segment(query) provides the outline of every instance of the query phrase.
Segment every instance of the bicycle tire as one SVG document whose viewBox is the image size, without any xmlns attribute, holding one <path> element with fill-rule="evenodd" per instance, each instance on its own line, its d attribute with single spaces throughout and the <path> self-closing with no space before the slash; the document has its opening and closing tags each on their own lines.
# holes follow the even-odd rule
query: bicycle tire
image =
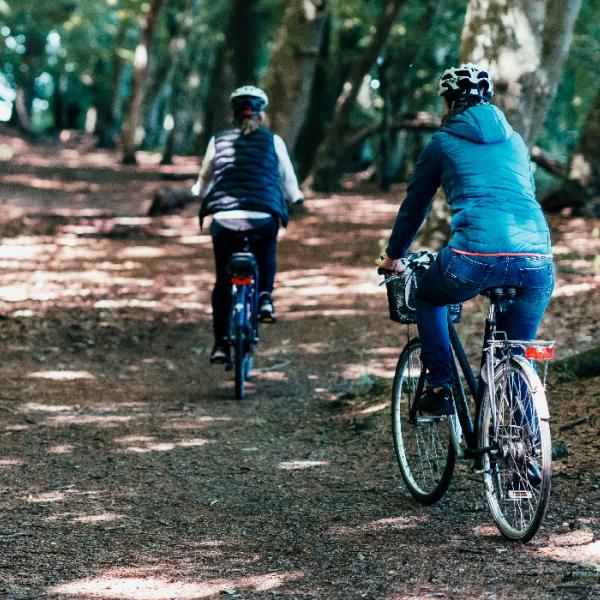
<svg viewBox="0 0 600 600">
<path fill-rule="evenodd" d="M 239 400 L 243 399 L 244 395 L 244 386 L 246 379 L 246 370 L 245 365 L 246 361 L 245 342 L 245 335 L 242 327 L 236 327 L 234 343 L 234 359 L 235 381 L 235 397 Z"/>
<path fill-rule="evenodd" d="M 482 465 L 486 499 L 493 518 L 501 533 L 510 540 L 527 542 L 536 534 L 542 523 L 548 506 L 551 486 L 551 467 L 552 457 L 548 407 L 543 385 L 533 367 L 522 357 L 513 357 L 496 367 L 494 377 L 496 398 L 494 403 L 487 384 L 484 391 L 479 424 L 479 448 L 492 448 L 483 455 Z"/>
<path fill-rule="evenodd" d="M 456 461 L 456 453 L 451 440 L 448 418 L 418 418 L 417 422 L 410 422 L 410 408 L 415 399 L 417 383 L 423 367 L 420 356 L 421 352 L 421 344 L 419 338 L 413 338 L 405 347 L 398 360 L 393 385 L 391 415 L 395 453 L 403 480 L 412 496 L 422 504 L 431 504 L 439 500 L 449 487 Z"/>
<path fill-rule="evenodd" d="M 254 359 L 253 354 L 252 347 L 250 344 L 245 357 L 244 368 L 244 377 L 246 381 L 251 381 L 251 373 L 253 366 L 253 361 Z"/>
</svg>

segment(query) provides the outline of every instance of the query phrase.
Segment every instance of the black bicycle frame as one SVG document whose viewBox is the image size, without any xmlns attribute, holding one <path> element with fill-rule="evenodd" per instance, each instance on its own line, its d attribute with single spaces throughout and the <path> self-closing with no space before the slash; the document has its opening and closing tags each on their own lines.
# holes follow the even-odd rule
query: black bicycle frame
<svg viewBox="0 0 600 600">
<path fill-rule="evenodd" d="M 448 317 L 449 334 L 453 357 L 452 367 L 457 387 L 458 397 L 455 397 L 455 405 L 467 447 L 466 456 L 475 458 L 487 450 L 479 449 L 477 441 L 478 433 L 477 428 L 483 396 L 484 388 L 481 373 L 476 377 L 453 324 Z M 483 341 L 483 349 L 480 367 L 482 368 L 485 360 L 485 349 L 493 338 L 496 327 L 496 311 L 495 306 L 492 302 L 485 324 L 485 329 Z M 459 366 L 464 376 L 469 390 L 475 402 L 475 421 L 473 421 L 465 391 L 460 381 Z"/>
</svg>

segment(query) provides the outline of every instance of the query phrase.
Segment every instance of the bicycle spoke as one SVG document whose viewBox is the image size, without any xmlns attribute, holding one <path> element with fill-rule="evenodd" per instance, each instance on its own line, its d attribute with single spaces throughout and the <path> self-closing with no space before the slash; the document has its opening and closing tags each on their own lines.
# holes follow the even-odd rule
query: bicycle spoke
<svg viewBox="0 0 600 600">
<path fill-rule="evenodd" d="M 539 418 L 534 395 L 538 379 L 532 368 L 506 358 L 497 369 L 493 390 L 487 389 L 482 415 L 481 445 L 494 445 L 497 449 L 493 461 L 493 469 L 484 474 L 488 499 L 492 513 L 502 532 L 513 539 L 530 539 L 540 525 L 547 504 L 550 481 L 550 445 L 548 424 Z"/>
<path fill-rule="evenodd" d="M 404 479 L 411 493 L 418 499 L 424 502 L 432 502 L 440 498 L 447 487 L 453 470 L 455 457 L 453 451 L 449 447 L 450 439 L 447 419 L 422 418 L 417 414 L 416 419 L 410 420 L 411 408 L 416 399 L 422 368 L 420 356 L 420 343 L 413 341 L 405 350 L 400 359 L 395 377 L 392 409 L 394 440 L 398 462 Z"/>
</svg>

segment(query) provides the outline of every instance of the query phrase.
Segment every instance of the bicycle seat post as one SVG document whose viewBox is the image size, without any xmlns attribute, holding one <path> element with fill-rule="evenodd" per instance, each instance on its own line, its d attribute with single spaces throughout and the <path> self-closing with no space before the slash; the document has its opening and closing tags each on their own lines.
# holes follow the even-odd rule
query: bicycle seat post
<svg viewBox="0 0 600 600">
<path fill-rule="evenodd" d="M 496 331 L 496 317 L 497 313 L 502 313 L 506 311 L 517 295 L 517 287 L 500 286 L 487 289 L 481 293 L 491 299 L 485 324 L 485 329 L 483 347 L 486 348 L 494 336 Z M 484 361 L 482 356 L 482 366 Z"/>
</svg>

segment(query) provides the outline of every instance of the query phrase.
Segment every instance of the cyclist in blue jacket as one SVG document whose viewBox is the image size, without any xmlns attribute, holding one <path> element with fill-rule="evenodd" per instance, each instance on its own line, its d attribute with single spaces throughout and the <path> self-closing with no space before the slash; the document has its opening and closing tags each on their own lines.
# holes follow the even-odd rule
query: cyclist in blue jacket
<svg viewBox="0 0 600 600">
<path fill-rule="evenodd" d="M 548 226 L 536 197 L 528 151 L 520 135 L 512 129 L 501 110 L 489 103 L 493 93 L 493 84 L 488 73 L 472 64 L 464 64 L 445 71 L 439 82 L 439 95 L 444 98 L 446 110 L 440 131 L 433 135 L 421 154 L 395 222 L 386 251 L 378 265 L 401 273 L 404 266 L 397 260 L 404 257 L 427 213 L 438 187 L 442 185 L 451 209 L 451 237 L 447 246 L 440 251 L 434 264 L 421 279 L 417 294 L 417 322 L 422 344 L 422 359 L 426 369 L 426 391 L 420 405 L 424 412 L 437 415 L 452 414 L 454 410 L 451 393 L 452 371 L 446 304 L 470 300 L 483 290 L 495 286 L 514 286 L 518 288 L 518 296 L 507 312 L 498 314 L 498 329 L 505 331 L 510 339 L 533 339 L 552 293 L 554 282 L 551 244 Z"/>
<path fill-rule="evenodd" d="M 217 134 L 209 141 L 197 182 L 192 189 L 192 194 L 201 196 L 200 225 L 208 214 L 213 216 L 210 228 L 216 265 L 216 280 L 212 295 L 214 346 L 210 358 L 212 364 L 222 364 L 231 360 L 227 331 L 231 294 L 231 281 L 226 269 L 231 253 L 242 250 L 240 232 L 251 232 L 253 240 L 251 248 L 257 259 L 259 274 L 259 319 L 263 322 L 275 323 L 275 312 L 271 296 L 276 272 L 276 249 L 279 224 L 288 225 L 288 209 L 286 198 L 295 204 L 302 203 L 303 199 L 292 164 L 283 140 L 261 125 L 269 99 L 263 90 L 253 86 L 244 86 L 235 90 L 230 97 L 233 113 L 233 127 Z"/>
</svg>

